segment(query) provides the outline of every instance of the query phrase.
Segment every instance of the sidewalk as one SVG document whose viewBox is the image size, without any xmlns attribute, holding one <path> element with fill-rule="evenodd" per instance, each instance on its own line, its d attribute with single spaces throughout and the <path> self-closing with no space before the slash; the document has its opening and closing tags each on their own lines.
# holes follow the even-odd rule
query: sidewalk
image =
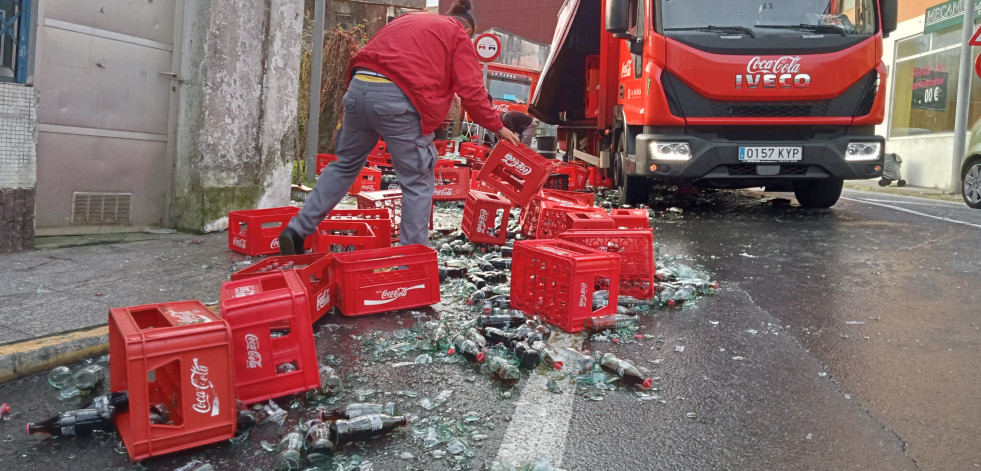
<svg viewBox="0 0 981 471">
<path fill-rule="evenodd" d="M 227 231 L 205 235 L 133 233 L 66 237 L 45 237 L 36 239 L 36 250 L 0 255 L 0 383 L 106 352 L 108 308 L 194 299 L 209 303 L 217 303 L 221 284 L 233 273 L 262 258 L 238 254 L 227 249 Z M 946 194 L 942 190 L 912 187 L 879 187 L 875 180 L 846 182 L 846 188 L 960 202 L 961 196 Z"/>
</svg>

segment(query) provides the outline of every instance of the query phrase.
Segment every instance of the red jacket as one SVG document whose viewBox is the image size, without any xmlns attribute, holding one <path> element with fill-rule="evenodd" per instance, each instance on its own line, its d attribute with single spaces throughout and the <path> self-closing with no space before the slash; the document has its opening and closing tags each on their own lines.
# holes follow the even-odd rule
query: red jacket
<svg viewBox="0 0 981 471">
<path fill-rule="evenodd" d="M 482 72 L 473 44 L 459 21 L 449 16 L 426 14 L 409 14 L 398 18 L 382 28 L 377 33 L 359 53 L 353 57 L 348 66 L 347 81 L 350 81 L 353 68 L 362 67 L 384 75 L 395 83 L 408 97 L 420 114 L 422 135 L 431 133 L 441 126 L 451 106 L 455 94 L 460 96 L 462 104 L 477 124 L 492 131 L 499 131 L 504 127 L 496 111 L 491 105 L 483 83 Z"/>
</svg>

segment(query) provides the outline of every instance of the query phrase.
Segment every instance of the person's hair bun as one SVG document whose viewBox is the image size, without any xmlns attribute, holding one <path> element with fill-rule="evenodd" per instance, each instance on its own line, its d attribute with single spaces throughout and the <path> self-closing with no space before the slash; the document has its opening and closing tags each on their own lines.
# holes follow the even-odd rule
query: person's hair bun
<svg viewBox="0 0 981 471">
<path fill-rule="evenodd" d="M 468 14 L 472 7 L 472 4 L 470 0 L 457 0 L 453 5 L 449 13 L 451 15 Z"/>
</svg>

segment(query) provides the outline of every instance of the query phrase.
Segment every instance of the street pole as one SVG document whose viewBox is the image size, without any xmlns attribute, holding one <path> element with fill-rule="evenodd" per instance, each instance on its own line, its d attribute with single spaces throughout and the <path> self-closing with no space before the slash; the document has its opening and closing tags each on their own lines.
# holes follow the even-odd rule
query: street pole
<svg viewBox="0 0 981 471">
<path fill-rule="evenodd" d="M 316 161 L 317 147 L 319 140 L 319 126 L 322 73 L 322 57 L 324 34 L 325 0 L 316 0 L 315 9 L 315 30 L 313 38 L 309 108 L 305 148 L 306 174 L 306 181 L 313 181 L 316 177 Z"/>
<path fill-rule="evenodd" d="M 485 60 L 483 63 L 483 79 L 485 87 L 489 93 L 488 70 L 488 64 Z M 487 132 L 483 127 L 480 127 L 479 140 L 478 144 L 482 146 L 485 141 L 485 137 Z M 493 106 L 493 103 L 490 104 Z"/>
<path fill-rule="evenodd" d="M 971 63 L 972 49 L 970 42 L 974 32 L 975 0 L 963 0 L 964 10 L 962 29 L 962 45 L 960 56 L 955 118 L 953 154 L 951 169 L 951 185 L 953 194 L 961 194 L 960 182 L 961 180 L 960 167 L 966 145 L 968 112 L 970 104 L 971 74 L 973 68 Z"/>
</svg>

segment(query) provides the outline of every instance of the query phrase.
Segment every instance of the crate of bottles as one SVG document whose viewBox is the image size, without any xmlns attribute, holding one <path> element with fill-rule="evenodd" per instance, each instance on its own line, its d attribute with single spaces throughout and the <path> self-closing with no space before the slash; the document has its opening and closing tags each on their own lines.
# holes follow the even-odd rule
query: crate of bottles
<svg viewBox="0 0 981 471">
<path fill-rule="evenodd" d="M 392 166 L 392 161 L 391 154 L 389 153 L 386 145 L 383 140 L 379 140 L 371 152 L 369 152 L 367 159 L 370 164 L 375 165 L 385 165 Z"/>
<path fill-rule="evenodd" d="M 506 241 L 507 229 L 510 212 L 511 202 L 499 195 L 472 190 L 468 194 L 465 203 L 461 225 L 462 231 L 471 242 L 498 245 L 504 245 Z"/>
<path fill-rule="evenodd" d="M 235 381 L 233 365 L 232 334 L 228 324 L 199 301 L 180 301 L 175 302 L 109 309 L 110 391 L 128 391 L 128 409 L 116 415 L 115 423 L 131 460 L 135 461 L 226 440 L 234 436 L 236 430 Z M 167 411 L 165 424 L 151 418 L 151 408 Z"/>
<path fill-rule="evenodd" d="M 436 251 L 426 246 L 416 244 L 404 246 L 335 254 L 334 273 L 340 287 L 339 309 L 345 316 L 356 316 L 432 305 L 440 302 L 440 289 L 437 256 Z"/>
<path fill-rule="evenodd" d="M 466 200 L 470 185 L 470 170 L 466 167 L 441 167 L 437 166 L 434 170 L 435 182 L 433 199 L 437 201 L 460 200 Z"/>
<path fill-rule="evenodd" d="M 382 171 L 376 168 L 370 167 L 363 167 L 348 191 L 348 194 L 357 195 L 366 191 L 378 191 L 381 189 L 382 177 Z"/>
<path fill-rule="evenodd" d="M 312 389 L 319 387 L 319 373 L 312 328 L 311 313 L 307 291 L 298 273 L 294 271 L 279 271 L 266 275 L 222 283 L 219 304 L 220 313 L 231 329 L 236 397 L 246 405 Z"/>
<path fill-rule="evenodd" d="M 336 282 L 330 278 L 329 268 L 333 261 L 333 255 L 317 252 L 299 255 L 290 255 L 271 257 L 266 258 L 244 269 L 233 273 L 230 278 L 234 281 L 266 275 L 280 271 L 296 271 L 307 290 L 307 296 L 310 304 L 311 322 L 315 322 L 335 306 L 337 297 L 336 288 Z"/>
<path fill-rule="evenodd" d="M 650 223 L 648 210 L 643 208 L 616 208 L 610 210 L 610 217 L 614 220 L 616 227 L 632 229 L 650 229 Z"/>
<path fill-rule="evenodd" d="M 556 190 L 569 190 L 569 184 L 570 176 L 566 174 L 560 173 L 551 173 L 543 186 L 543 189 Z"/>
<path fill-rule="evenodd" d="M 359 209 L 388 209 L 391 222 L 391 242 L 398 242 L 400 239 L 401 208 L 402 194 L 401 190 L 392 190 L 388 191 L 364 192 L 357 195 L 357 203 Z M 433 227 L 432 214 L 430 210 L 430 230 Z"/>
<path fill-rule="evenodd" d="M 615 222 L 606 212 L 599 208 L 588 208 L 583 211 L 566 212 L 565 231 L 576 230 L 607 230 L 616 228 Z"/>
<path fill-rule="evenodd" d="M 618 255 L 620 260 L 619 294 L 635 297 L 639 299 L 648 299 L 654 296 L 655 278 L 655 264 L 653 246 L 653 230 L 649 229 L 614 229 L 592 230 L 569 230 L 558 236 L 562 239 L 595 249 Z"/>
<path fill-rule="evenodd" d="M 572 191 L 585 190 L 588 177 L 588 170 L 584 166 L 576 164 L 563 164 L 552 170 L 554 175 L 555 173 L 568 175 L 567 188 L 563 188 L 561 189 Z"/>
<path fill-rule="evenodd" d="M 389 210 L 384 208 L 378 208 L 374 209 L 334 209 L 327 215 L 322 223 L 329 221 L 347 221 L 362 222 L 368 225 L 375 235 L 375 246 L 370 248 L 379 248 L 390 247 L 392 243 L 392 229 L 391 214 Z"/>
<path fill-rule="evenodd" d="M 318 227 L 314 237 L 313 250 L 319 253 L 335 253 L 369 249 L 384 246 L 368 224 L 363 222 L 339 220 L 325 220 Z M 390 239 L 384 241 L 390 245 Z"/>
<path fill-rule="evenodd" d="M 588 181 L 591 186 L 598 188 L 613 188 L 613 180 L 606 175 L 603 169 L 590 166 L 588 172 Z"/>
<path fill-rule="evenodd" d="M 455 153 L 457 148 L 456 141 L 451 140 L 447 140 L 435 139 L 434 144 L 437 150 L 439 156 L 444 156 L 449 153 Z"/>
<path fill-rule="evenodd" d="M 538 315 L 567 332 L 578 332 L 584 330 L 584 320 L 590 317 L 609 315 L 616 313 L 616 302 L 594 307 L 593 299 L 595 291 L 608 288 L 609 299 L 617 300 L 620 257 L 616 255 L 563 240 L 550 239 L 515 241 L 512 255 L 512 278 L 510 294 L 510 305 L 529 314 Z"/>
<path fill-rule="evenodd" d="M 298 207 L 286 207 L 235 211 L 228 212 L 229 229 L 228 234 L 228 246 L 230 250 L 252 256 L 275 254 L 279 254 L 279 234 L 299 211 Z"/>
<path fill-rule="evenodd" d="M 514 145 L 507 141 L 502 140 L 495 147 L 481 169 L 479 176 L 480 180 L 495 189 L 517 205 L 523 207 L 539 192 L 551 172 L 553 164 L 529 148 L 523 145 Z"/>
<path fill-rule="evenodd" d="M 316 160 L 316 175 L 320 175 L 326 166 L 333 162 L 337 162 L 337 156 L 334 154 L 318 153 Z"/>
</svg>

